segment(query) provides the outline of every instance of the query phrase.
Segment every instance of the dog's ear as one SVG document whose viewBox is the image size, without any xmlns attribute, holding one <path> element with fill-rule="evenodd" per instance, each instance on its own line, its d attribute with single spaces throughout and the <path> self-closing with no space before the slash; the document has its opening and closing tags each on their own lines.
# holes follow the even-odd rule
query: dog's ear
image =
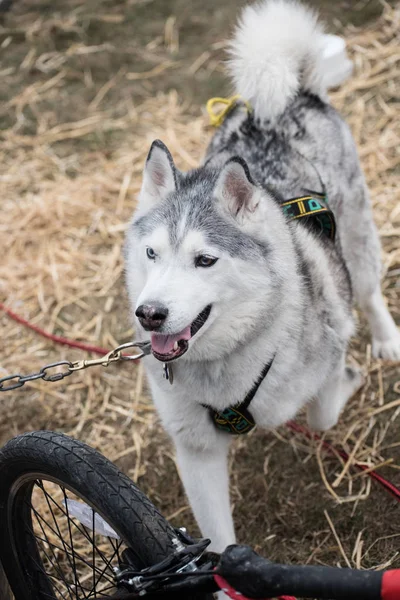
<svg viewBox="0 0 400 600">
<path fill-rule="evenodd" d="M 239 157 L 233 157 L 223 167 L 216 184 L 215 195 L 228 211 L 236 218 L 244 218 L 247 212 L 253 213 L 256 209 L 258 205 L 260 197 L 258 190 L 252 179 L 246 162 Z"/>
<path fill-rule="evenodd" d="M 143 174 L 143 178 L 142 187 L 139 196 L 139 207 L 148 210 L 176 189 L 176 168 L 172 157 L 168 149 L 162 141 L 156 139 L 152 144 L 146 162 Z"/>
</svg>

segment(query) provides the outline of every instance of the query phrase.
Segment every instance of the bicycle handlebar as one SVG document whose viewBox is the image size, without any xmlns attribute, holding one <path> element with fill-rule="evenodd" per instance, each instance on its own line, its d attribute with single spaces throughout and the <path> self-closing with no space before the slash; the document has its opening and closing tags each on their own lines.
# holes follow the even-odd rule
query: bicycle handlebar
<svg viewBox="0 0 400 600">
<path fill-rule="evenodd" d="M 174 573 L 168 572 L 149 575 L 143 572 L 142 578 L 161 582 L 159 587 L 148 589 L 149 598 L 159 597 L 181 599 L 215 592 L 220 589 L 236 600 L 242 600 L 290 597 L 294 596 L 322 600 L 384 600 L 400 600 L 400 569 L 384 571 L 361 570 L 320 566 L 305 566 L 287 565 L 271 562 L 257 554 L 252 548 L 247 546 L 231 545 L 220 556 L 210 553 L 205 553 L 206 562 L 196 571 Z M 123 596 L 124 600 L 133 600 L 139 597 L 137 591 Z M 100 596 L 98 600 L 107 600 Z"/>
<path fill-rule="evenodd" d="M 249 547 L 245 546 L 231 545 L 222 553 L 216 572 L 236 590 L 245 596 L 252 598 L 271 598 L 284 595 L 291 594 L 306 598 L 317 598 L 323 600 L 393 600 L 400 600 L 400 570 L 393 570 L 384 572 L 372 571 L 366 571 L 319 566 L 291 566 L 273 563 L 261 557 Z"/>
</svg>

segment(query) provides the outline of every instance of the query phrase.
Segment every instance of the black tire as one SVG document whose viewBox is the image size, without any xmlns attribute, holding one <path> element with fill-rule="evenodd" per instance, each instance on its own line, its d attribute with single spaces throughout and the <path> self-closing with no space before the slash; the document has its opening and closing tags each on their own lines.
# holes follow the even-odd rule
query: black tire
<svg viewBox="0 0 400 600">
<path fill-rule="evenodd" d="M 37 541 L 34 534 L 32 489 L 40 482 L 51 482 L 72 493 L 89 505 L 118 533 L 120 537 L 135 553 L 135 567 L 141 568 L 157 563 L 173 551 L 172 539 L 177 536 L 175 531 L 134 483 L 99 453 L 85 444 L 58 433 L 46 431 L 40 431 L 22 435 L 8 442 L 0 452 L 0 559 L 16 600 L 41 600 L 60 597 L 53 590 L 51 579 L 46 575 Z"/>
</svg>

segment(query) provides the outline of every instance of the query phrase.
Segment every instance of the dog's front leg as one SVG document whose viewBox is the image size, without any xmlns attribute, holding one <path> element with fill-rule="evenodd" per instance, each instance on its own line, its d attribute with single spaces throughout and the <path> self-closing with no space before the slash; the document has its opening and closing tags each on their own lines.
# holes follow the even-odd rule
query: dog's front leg
<svg viewBox="0 0 400 600">
<path fill-rule="evenodd" d="M 225 550 L 226 546 L 235 542 L 235 537 L 229 497 L 229 483 L 227 459 L 230 439 L 229 435 L 221 434 L 216 437 L 212 449 L 203 450 L 197 449 L 185 442 L 175 439 L 178 465 L 180 470 L 181 477 L 195 517 L 203 535 L 211 539 L 211 550 L 218 552 Z"/>
</svg>

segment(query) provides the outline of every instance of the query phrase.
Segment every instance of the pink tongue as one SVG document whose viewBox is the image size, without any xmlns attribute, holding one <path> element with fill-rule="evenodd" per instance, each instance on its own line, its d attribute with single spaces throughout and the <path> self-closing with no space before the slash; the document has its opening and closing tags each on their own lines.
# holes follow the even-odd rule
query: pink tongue
<svg viewBox="0 0 400 600">
<path fill-rule="evenodd" d="M 177 342 L 180 340 L 189 340 L 191 337 L 191 326 L 187 326 L 184 330 L 177 334 L 171 335 L 164 335 L 156 333 L 151 333 L 151 345 L 153 350 L 159 354 L 169 354 L 173 351 L 175 342 Z"/>
</svg>

